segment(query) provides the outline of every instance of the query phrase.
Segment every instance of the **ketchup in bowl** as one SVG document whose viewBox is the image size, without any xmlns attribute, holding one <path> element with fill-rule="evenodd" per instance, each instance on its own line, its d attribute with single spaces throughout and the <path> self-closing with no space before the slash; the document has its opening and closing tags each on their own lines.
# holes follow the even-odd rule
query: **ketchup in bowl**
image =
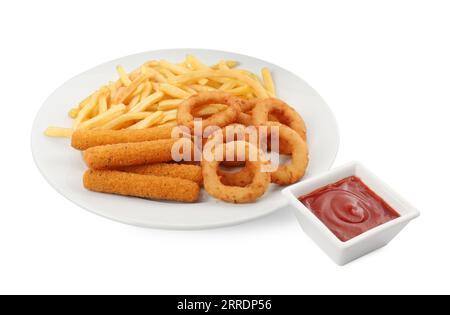
<svg viewBox="0 0 450 315">
<path fill-rule="evenodd" d="M 328 185 L 299 198 L 299 200 L 319 218 L 341 241 L 345 242 L 375 227 L 399 217 L 400 215 L 380 197 L 363 183 L 359 177 L 352 176 L 343 179 L 333 184 Z"/>
</svg>

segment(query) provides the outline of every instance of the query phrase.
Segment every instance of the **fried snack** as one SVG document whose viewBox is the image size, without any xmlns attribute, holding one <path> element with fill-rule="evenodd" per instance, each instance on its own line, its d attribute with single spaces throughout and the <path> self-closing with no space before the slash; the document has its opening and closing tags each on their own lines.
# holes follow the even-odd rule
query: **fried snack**
<svg viewBox="0 0 450 315">
<path fill-rule="evenodd" d="M 120 116 L 121 115 L 126 112 L 126 106 L 122 104 L 118 104 L 120 105 L 115 105 L 111 107 L 111 108 L 92 118 L 81 123 L 78 127 L 78 129 L 93 129 L 100 126 L 105 123 Z"/>
<path fill-rule="evenodd" d="M 202 118 L 206 117 L 206 118 L 214 114 L 216 114 L 226 109 L 227 107 L 227 105 L 221 104 L 207 104 L 209 105 L 204 105 L 197 109 L 193 112 L 193 116 L 198 117 L 202 117 Z"/>
<path fill-rule="evenodd" d="M 127 101 L 131 95 L 137 88 L 141 83 L 148 79 L 149 75 L 147 74 L 141 73 L 140 75 L 127 86 L 122 89 L 116 94 L 112 100 L 112 104 L 116 104 L 127 103 Z"/>
<path fill-rule="evenodd" d="M 255 145 L 258 141 L 257 129 L 253 129 L 253 133 L 247 129 L 245 125 L 239 124 L 231 124 L 221 129 L 216 131 L 209 136 L 204 146 L 211 146 L 228 142 L 235 141 L 243 141 L 250 142 Z M 228 159 L 222 162 L 222 166 L 232 167 L 236 167 L 245 165 L 245 161 L 232 160 Z M 231 178 L 231 175 L 227 176 Z"/>
<path fill-rule="evenodd" d="M 76 130 L 72 135 L 72 147 L 79 150 L 85 150 L 92 147 L 109 144 L 148 141 L 166 139 L 170 139 L 173 127 L 169 126 L 167 127 L 155 127 L 147 129 L 137 130 L 130 129 L 128 130 Z"/>
<path fill-rule="evenodd" d="M 202 174 L 201 167 L 196 165 L 181 164 L 169 163 L 158 163 L 152 164 L 125 167 L 118 170 L 128 172 L 145 175 L 165 176 L 166 177 L 180 178 L 192 181 L 201 184 L 202 182 Z"/>
<path fill-rule="evenodd" d="M 162 125 L 171 120 L 172 114 L 165 112 L 170 110 L 177 111 L 178 105 L 190 96 L 205 92 L 219 91 L 250 100 L 258 98 L 275 97 L 275 89 L 270 71 L 265 68 L 261 70 L 261 79 L 255 74 L 249 71 L 235 68 L 238 62 L 230 60 L 223 60 L 216 64 L 211 66 L 204 64 L 194 56 L 188 55 L 182 63 L 174 63 L 164 60 L 151 60 L 128 73 L 122 65 L 116 67 L 118 79 L 102 86 L 69 111 L 69 115 L 73 120 L 72 130 L 83 129 L 92 129 L 117 130 L 129 128 L 134 129 L 142 129 Z M 221 108 L 217 106 L 207 106 L 204 110 L 200 110 L 198 114 L 194 111 L 193 115 L 197 117 L 205 117 L 220 113 Z M 70 137 L 70 131 L 50 129 L 45 133 L 51 136 Z M 238 118 L 239 122 L 250 125 L 249 115 Z M 162 115 L 159 111 L 164 111 Z"/>
<path fill-rule="evenodd" d="M 267 126 L 279 126 L 279 132 L 280 144 L 282 140 L 288 145 L 292 156 L 291 161 L 284 165 L 278 166 L 277 170 L 271 173 L 271 181 L 279 185 L 289 185 L 294 183 L 301 179 L 304 175 L 309 161 L 308 152 L 308 148 L 305 140 L 301 138 L 297 132 L 290 128 L 282 124 L 275 122 L 266 122 Z M 268 128 L 268 129 L 269 136 L 272 128 Z"/>
<path fill-rule="evenodd" d="M 182 202 L 194 202 L 198 200 L 199 196 L 200 188 L 198 184 L 194 182 L 185 179 L 150 175 L 145 175 L 109 170 L 89 170 L 84 173 L 83 179 L 84 187 L 92 191 L 145 198 L 149 199 L 164 200 L 170 200 Z"/>
<path fill-rule="evenodd" d="M 247 126 L 249 126 L 253 125 L 253 122 L 252 111 L 259 99 L 250 99 L 238 98 L 238 102 L 240 106 L 241 110 L 237 118 L 237 123 Z"/>
<path fill-rule="evenodd" d="M 219 167 L 218 170 L 218 174 L 220 178 L 221 183 L 227 186 L 232 186 L 245 187 L 251 183 L 255 174 L 250 164 L 246 163 L 240 170 L 236 171 L 226 171 Z"/>
<path fill-rule="evenodd" d="M 249 165 L 254 171 L 254 175 L 250 184 L 246 185 L 245 187 L 233 186 L 228 186 L 223 184 L 219 175 L 218 174 L 218 169 L 220 162 L 214 159 L 210 160 L 206 157 L 203 158 L 201 163 L 205 189 L 209 195 L 227 202 L 236 203 L 247 203 L 256 201 L 259 198 L 267 191 L 270 183 L 270 173 L 264 172 L 261 171 L 263 165 L 268 163 L 257 148 L 247 142 L 241 141 L 235 141 L 222 145 L 223 160 L 227 155 L 229 150 L 234 150 L 234 154 L 238 154 L 243 150 L 235 149 L 240 146 L 244 146 L 244 156 L 235 156 L 236 161 L 242 158 L 246 158 Z M 257 153 L 257 159 L 254 161 L 248 158 L 252 155 L 251 150 Z M 220 147 L 218 146 L 213 151 Z"/>
<path fill-rule="evenodd" d="M 127 127 L 133 124 L 137 121 L 138 121 L 142 120 L 154 114 L 154 112 L 140 112 L 132 113 L 128 112 L 128 113 L 122 115 L 114 119 L 113 119 L 99 128 L 99 129 L 108 130 L 123 129 L 121 128 Z"/>
<path fill-rule="evenodd" d="M 181 103 L 178 110 L 177 119 L 178 124 L 185 126 L 193 130 L 194 128 L 194 117 L 192 113 L 195 109 L 205 105 L 218 103 L 228 105 L 228 106 L 225 110 L 212 115 L 206 119 L 202 119 L 202 130 L 210 126 L 214 126 L 223 127 L 235 122 L 240 112 L 240 107 L 235 98 L 229 94 L 222 92 L 205 92 L 195 96 L 193 96 Z"/>
<path fill-rule="evenodd" d="M 291 107 L 284 102 L 278 99 L 272 98 L 257 101 L 252 111 L 254 125 L 263 125 L 269 121 L 269 115 L 271 114 L 276 117 L 278 122 L 287 126 L 296 131 L 300 135 L 303 140 L 306 140 L 306 127 L 304 122 L 301 116 Z"/>
<path fill-rule="evenodd" d="M 235 79 L 244 83 L 250 87 L 255 91 L 257 97 L 261 98 L 265 98 L 269 97 L 269 94 L 259 81 L 248 75 L 241 72 L 237 70 L 225 69 L 221 69 L 217 70 L 203 70 L 195 71 L 177 76 L 168 80 L 174 84 L 179 84 L 188 82 L 197 81 L 203 78 L 214 78 L 227 77 Z"/>
<path fill-rule="evenodd" d="M 92 147 L 83 152 L 83 157 L 89 168 L 96 169 L 115 169 L 126 166 L 139 165 L 172 161 L 172 147 L 178 139 L 164 139 L 163 140 L 159 140 L 129 143 L 119 143 Z"/>
<path fill-rule="evenodd" d="M 160 111 L 158 111 L 153 113 L 144 119 L 128 127 L 127 129 L 136 129 L 134 130 L 141 129 L 145 129 L 153 126 L 158 122 L 162 120 L 164 116 L 164 112 Z"/>
<path fill-rule="evenodd" d="M 97 105 L 98 99 L 100 95 L 100 91 L 97 91 L 94 93 L 89 97 L 83 101 L 79 104 L 80 109 L 75 119 L 74 120 L 73 128 L 76 129 L 83 121 L 87 120 Z"/>
<path fill-rule="evenodd" d="M 261 71 L 262 76 L 265 88 L 270 94 L 273 98 L 275 95 L 275 88 L 272 76 L 269 69 L 267 68 L 263 68 Z"/>
<path fill-rule="evenodd" d="M 250 126 L 253 125 L 253 118 L 251 114 L 243 113 L 242 112 L 238 115 L 237 122 L 238 123 L 246 126 Z"/>
<path fill-rule="evenodd" d="M 236 102 L 237 101 L 238 102 L 241 109 L 241 113 L 247 113 L 251 114 L 251 112 L 255 106 L 261 99 L 253 99 L 237 98 Z"/>
<path fill-rule="evenodd" d="M 66 128 L 54 127 L 51 126 L 47 128 L 44 133 L 46 136 L 53 137 L 64 137 L 69 138 L 72 136 L 73 132 L 74 131 L 70 128 Z"/>
<path fill-rule="evenodd" d="M 177 109 L 180 103 L 181 104 L 183 101 L 183 99 L 166 99 L 168 100 L 163 100 L 158 103 L 158 105 L 157 110 L 161 110 L 161 111 Z"/>
</svg>

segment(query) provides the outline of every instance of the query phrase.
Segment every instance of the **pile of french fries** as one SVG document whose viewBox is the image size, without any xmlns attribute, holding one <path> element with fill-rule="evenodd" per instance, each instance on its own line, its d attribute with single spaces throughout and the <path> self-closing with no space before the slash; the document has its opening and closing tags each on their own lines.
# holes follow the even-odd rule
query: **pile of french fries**
<svg viewBox="0 0 450 315">
<path fill-rule="evenodd" d="M 188 55 L 182 63 L 177 64 L 164 60 L 153 60 L 146 63 L 129 73 L 121 66 L 117 65 L 118 80 L 103 86 L 85 99 L 80 104 L 69 111 L 69 115 L 73 120 L 73 128 L 49 127 L 45 132 L 46 136 L 61 137 L 70 137 L 75 129 L 103 129 L 107 130 L 130 129 L 142 129 L 156 126 L 169 125 L 176 125 L 177 107 L 184 100 L 200 92 L 217 90 L 248 98 L 264 98 L 276 96 L 273 80 L 269 69 L 265 68 L 261 70 L 261 79 L 255 74 L 246 70 L 237 68 L 237 61 L 225 60 L 211 66 L 206 65 L 193 55 Z M 199 109 L 194 115 L 201 117 L 205 117 L 224 110 L 226 106 L 222 104 L 213 104 Z"/>
</svg>

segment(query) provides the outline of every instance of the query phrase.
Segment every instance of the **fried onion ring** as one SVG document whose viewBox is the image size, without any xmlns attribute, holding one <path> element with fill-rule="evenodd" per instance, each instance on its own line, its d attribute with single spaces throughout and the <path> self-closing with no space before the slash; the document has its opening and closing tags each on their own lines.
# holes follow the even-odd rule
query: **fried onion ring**
<svg viewBox="0 0 450 315">
<path fill-rule="evenodd" d="M 234 186 L 245 187 L 251 183 L 255 174 L 255 171 L 250 163 L 246 163 L 240 170 L 232 172 L 226 171 L 218 167 L 218 174 L 220 177 L 221 183 L 228 186 Z"/>
<path fill-rule="evenodd" d="M 214 150 L 220 148 L 222 149 L 223 159 L 226 157 L 229 151 L 233 149 L 235 154 L 239 154 L 243 150 L 235 149 L 240 146 L 244 146 L 244 154 L 247 161 L 255 171 L 252 181 L 244 187 L 234 186 L 228 186 L 223 184 L 219 175 L 218 174 L 218 168 L 221 161 L 213 160 L 209 162 L 207 158 L 203 158 L 201 163 L 204 180 L 204 187 L 208 194 L 214 197 L 222 200 L 226 202 L 237 203 L 247 203 L 256 201 L 259 198 L 266 192 L 269 186 L 271 177 L 270 173 L 265 172 L 261 172 L 263 166 L 269 162 L 263 158 L 262 154 L 255 146 L 243 141 L 235 141 L 216 146 Z M 250 150 L 257 150 L 258 157 L 255 161 L 248 159 L 251 155 Z M 238 155 L 235 159 L 239 159 Z"/>
<path fill-rule="evenodd" d="M 251 113 L 253 109 L 259 100 L 260 99 L 247 99 L 239 98 L 238 101 L 241 111 L 238 116 L 237 118 L 237 122 L 242 125 L 249 126 L 253 125 L 253 118 Z"/>
<path fill-rule="evenodd" d="M 249 139 L 255 143 L 253 144 L 257 144 L 258 138 L 258 131 L 256 128 L 252 131 L 255 133 L 251 135 L 247 132 L 251 132 L 252 130 L 246 128 L 246 126 L 241 124 L 232 124 L 218 130 L 208 137 L 207 143 L 204 143 L 204 147 L 209 146 L 226 143 L 233 141 L 245 141 L 249 142 Z M 243 166 L 245 163 L 245 161 L 239 161 L 235 160 L 231 161 L 227 159 L 227 160 L 222 162 L 222 165 L 229 167 L 234 167 Z"/>
<path fill-rule="evenodd" d="M 249 126 L 253 125 L 253 119 L 251 114 L 241 112 L 238 116 L 237 121 L 237 123 L 241 124 L 245 126 Z"/>
<path fill-rule="evenodd" d="M 291 161 L 283 165 L 278 166 L 277 170 L 271 173 L 271 182 L 281 185 L 289 185 L 294 183 L 301 179 L 304 175 L 309 161 L 308 152 L 308 148 L 305 140 L 300 137 L 296 131 L 282 124 L 275 122 L 267 122 L 266 125 L 270 127 L 275 126 L 279 127 L 280 144 L 282 141 L 287 144 L 291 153 Z M 269 135 L 272 129 L 273 128 L 268 128 Z"/>
<path fill-rule="evenodd" d="M 236 122 L 238 116 L 240 112 L 240 106 L 237 102 L 237 98 L 227 93 L 212 91 L 214 92 L 205 92 L 191 97 L 181 103 L 178 108 L 177 117 L 177 121 L 179 125 L 185 126 L 193 130 L 194 128 L 194 117 L 192 113 L 198 108 L 202 107 L 204 105 L 218 103 L 228 105 L 228 106 L 225 110 L 212 115 L 206 119 L 202 119 L 202 131 L 211 126 L 223 127 L 232 123 Z"/>
<path fill-rule="evenodd" d="M 235 97 L 237 98 L 237 101 L 241 109 L 241 112 L 246 113 L 250 112 L 261 99 L 247 99 L 239 97 Z"/>
<path fill-rule="evenodd" d="M 257 102 L 252 111 L 253 120 L 253 124 L 257 126 L 262 125 L 268 122 L 271 118 L 275 117 L 278 122 L 289 127 L 298 133 L 303 140 L 306 140 L 306 127 L 304 122 L 302 118 L 294 109 L 284 102 L 278 99 L 272 98 L 268 98 Z"/>
</svg>

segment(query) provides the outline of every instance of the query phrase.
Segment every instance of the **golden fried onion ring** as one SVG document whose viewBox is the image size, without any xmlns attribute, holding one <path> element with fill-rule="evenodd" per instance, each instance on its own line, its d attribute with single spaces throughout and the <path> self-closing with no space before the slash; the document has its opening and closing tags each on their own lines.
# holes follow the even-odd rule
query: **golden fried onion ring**
<svg viewBox="0 0 450 315">
<path fill-rule="evenodd" d="M 255 174 L 255 170 L 250 163 L 246 163 L 243 167 L 237 171 L 226 171 L 218 167 L 218 174 L 222 183 L 223 184 L 229 186 L 234 186 L 245 187 L 251 183 Z"/>
<path fill-rule="evenodd" d="M 202 130 L 204 130 L 210 126 L 214 126 L 223 127 L 235 122 L 240 112 L 240 107 L 236 100 L 236 98 L 231 95 L 226 93 L 213 91 L 214 92 L 206 92 L 189 98 L 181 103 L 178 108 L 177 117 L 177 121 L 179 125 L 185 126 L 193 130 L 194 128 L 194 120 L 193 111 L 202 106 L 208 104 L 216 104 L 214 103 L 229 105 L 224 111 L 214 114 L 206 119 L 202 119 Z"/>
<path fill-rule="evenodd" d="M 275 117 L 279 123 L 283 124 L 289 127 L 294 130 L 300 135 L 303 140 L 306 140 L 306 127 L 303 119 L 294 109 L 284 102 L 278 99 L 272 98 L 267 98 L 269 99 L 260 100 L 257 102 L 252 111 L 253 120 L 253 124 L 257 126 L 262 125 L 270 121 L 270 116 Z"/>
<path fill-rule="evenodd" d="M 275 126 L 279 127 L 280 144 L 282 142 L 289 146 L 288 148 L 291 153 L 291 161 L 283 165 L 278 166 L 277 170 L 271 173 L 271 182 L 281 185 L 289 185 L 294 183 L 301 179 L 304 175 L 309 162 L 308 151 L 308 147 L 305 140 L 301 138 L 297 132 L 290 128 L 282 124 L 275 122 L 267 122 L 266 125 L 270 127 Z M 272 129 L 273 128 L 267 128 L 269 135 Z"/>
<path fill-rule="evenodd" d="M 246 141 L 254 144 L 258 144 L 258 128 L 251 129 L 241 124 L 231 124 L 213 133 L 208 139 L 207 146 L 221 144 L 232 141 Z M 244 161 L 232 160 L 234 161 L 226 160 L 221 165 L 228 167 L 236 167 L 243 166 L 243 168 L 236 172 L 230 172 L 222 170 L 219 166 L 218 173 L 221 178 L 221 182 L 226 185 L 243 187 L 251 183 L 254 174 L 254 170 L 252 170 L 250 164 Z"/>
<path fill-rule="evenodd" d="M 237 203 L 247 203 L 256 201 L 259 198 L 266 192 L 269 186 L 271 177 L 270 173 L 265 172 L 261 172 L 263 166 L 269 162 L 263 157 L 263 155 L 255 146 L 243 141 L 234 141 L 228 143 L 216 146 L 213 150 L 221 149 L 223 154 L 222 158 L 226 157 L 230 150 L 234 150 L 234 154 L 238 154 L 242 151 L 244 151 L 246 161 L 255 172 L 251 183 L 243 187 L 224 185 L 221 181 L 218 171 L 220 161 L 215 160 L 209 161 L 204 157 L 201 162 L 204 181 L 204 187 L 208 194 L 214 197 L 222 200 L 226 202 Z M 249 160 L 251 150 L 256 150 L 258 158 L 254 161 Z M 243 150 L 236 149 L 240 146 L 244 146 Z M 239 159 L 243 157 L 237 156 L 236 159 Z"/>
</svg>

